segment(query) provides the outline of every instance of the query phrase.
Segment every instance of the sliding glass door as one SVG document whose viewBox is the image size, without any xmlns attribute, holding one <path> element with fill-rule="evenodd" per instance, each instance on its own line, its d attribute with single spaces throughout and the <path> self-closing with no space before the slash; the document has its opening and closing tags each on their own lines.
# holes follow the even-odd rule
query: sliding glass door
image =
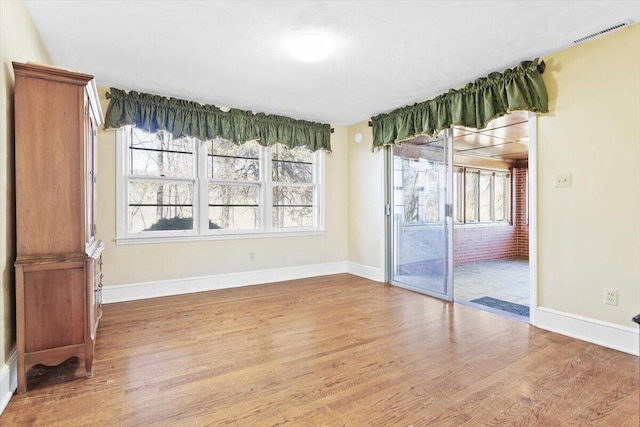
<svg viewBox="0 0 640 427">
<path fill-rule="evenodd" d="M 387 173 L 389 187 L 388 196 L 389 233 L 388 240 L 388 260 L 391 284 L 452 301 L 452 200 L 452 155 L 450 131 L 443 131 L 436 139 L 422 136 L 391 147 L 388 158 Z"/>
</svg>

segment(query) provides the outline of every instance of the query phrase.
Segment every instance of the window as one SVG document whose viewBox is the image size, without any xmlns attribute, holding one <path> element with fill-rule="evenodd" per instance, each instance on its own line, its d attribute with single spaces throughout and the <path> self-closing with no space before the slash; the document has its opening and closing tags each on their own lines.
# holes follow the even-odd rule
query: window
<svg viewBox="0 0 640 427">
<path fill-rule="evenodd" d="M 264 147 L 253 141 L 238 145 L 223 139 L 203 141 L 190 137 L 175 138 L 164 130 L 153 133 L 131 127 L 124 127 L 118 131 L 118 239 L 136 241 L 156 241 L 160 240 L 229 238 L 280 235 L 284 233 L 307 233 L 321 232 L 323 228 L 322 179 L 323 155 L 321 151 L 315 153 L 303 147 L 291 149 L 279 144 L 271 147 Z"/>
<path fill-rule="evenodd" d="M 260 198 L 261 192 L 261 152 L 261 148 L 256 142 L 248 142 L 239 146 L 227 140 L 212 140 L 205 143 L 206 154 L 208 215 L 210 229 L 234 230 L 258 230 L 261 226 Z"/>
<path fill-rule="evenodd" d="M 455 167 L 454 172 L 454 187 L 453 191 L 454 203 L 454 220 L 459 223 L 484 223 L 509 222 L 510 202 L 509 196 L 510 174 L 504 171 L 490 170 L 461 167 Z"/>
<path fill-rule="evenodd" d="M 127 231 L 131 233 L 160 230 L 193 230 L 193 217 L 195 182 L 195 163 L 194 143 L 191 139 L 185 138 L 173 139 L 166 133 L 155 134 L 132 131 L 128 151 L 128 181 L 126 191 L 128 195 L 127 208 L 128 225 Z"/>
</svg>

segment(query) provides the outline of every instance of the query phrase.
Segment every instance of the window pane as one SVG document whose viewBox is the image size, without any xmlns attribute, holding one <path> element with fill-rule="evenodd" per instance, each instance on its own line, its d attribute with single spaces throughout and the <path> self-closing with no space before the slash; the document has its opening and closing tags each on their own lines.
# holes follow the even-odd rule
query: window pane
<svg viewBox="0 0 640 427">
<path fill-rule="evenodd" d="M 274 206 L 298 206 L 309 207 L 313 206 L 313 199 L 314 187 L 304 186 L 305 187 L 293 186 L 273 186 L 273 202 Z"/>
<path fill-rule="evenodd" d="M 188 230 L 193 229 L 193 185 L 189 183 L 172 183 L 137 181 L 130 181 L 129 186 L 129 232 L 135 232 L 165 230 Z"/>
<path fill-rule="evenodd" d="M 273 207 L 273 227 L 277 228 L 298 227 L 314 227 L 314 222 L 313 207 Z"/>
<path fill-rule="evenodd" d="M 293 186 L 273 186 L 273 227 L 277 228 L 288 227 L 314 227 L 314 210 L 313 203 L 314 187 L 304 186 L 305 187 Z"/>
<path fill-rule="evenodd" d="M 420 186 L 419 171 L 411 169 L 410 165 L 415 162 L 406 161 L 402 176 L 403 180 L 404 218 L 404 222 L 414 223 L 419 221 L 420 199 L 421 188 Z"/>
<path fill-rule="evenodd" d="M 227 140 L 221 139 L 207 141 L 208 154 L 207 159 L 207 174 L 209 179 L 224 180 L 233 180 L 256 181 L 260 179 L 259 163 L 260 147 L 256 142 L 252 141 L 247 142 L 241 145 L 237 145 Z"/>
<path fill-rule="evenodd" d="M 440 220 L 439 187 L 439 170 L 435 168 L 427 171 L 427 187 L 425 205 L 425 223 L 436 223 Z"/>
<path fill-rule="evenodd" d="M 465 217 L 467 222 L 473 222 L 477 221 L 477 203 L 478 197 L 477 193 L 478 189 L 478 182 L 479 176 L 478 172 L 466 171 L 465 178 L 466 178 L 465 193 L 466 198 L 465 203 Z"/>
<path fill-rule="evenodd" d="M 300 162 L 313 163 L 314 159 L 314 153 L 310 150 L 304 147 L 298 147 L 290 149 L 285 146 L 281 144 L 276 144 L 271 147 L 273 160 L 279 160 Z"/>
<path fill-rule="evenodd" d="M 297 147 L 293 149 L 288 149 L 279 143 L 271 147 L 272 151 L 272 181 L 277 182 L 304 183 L 313 183 L 313 166 L 314 156 L 312 151 L 302 147 Z"/>
<path fill-rule="evenodd" d="M 255 185 L 221 185 L 209 184 L 209 217 L 210 221 L 209 228 L 234 229 L 253 229 L 259 227 L 259 186 Z"/>
<path fill-rule="evenodd" d="M 462 222 L 461 214 L 460 214 L 463 201 L 460 196 L 461 190 L 460 188 L 461 184 L 461 171 L 457 169 L 453 171 L 453 220 L 456 222 Z"/>
<path fill-rule="evenodd" d="M 174 139 L 169 133 L 161 131 L 151 133 L 136 128 L 132 128 L 129 150 L 130 162 L 130 175 L 141 176 L 186 177 L 194 177 L 194 141 L 190 138 L 184 137 Z"/>
<path fill-rule="evenodd" d="M 252 229 L 257 229 L 259 226 L 259 207 L 230 206 L 209 206 L 209 229 L 221 229 L 238 230 L 243 229 L 247 230 Z"/>
<path fill-rule="evenodd" d="M 504 174 L 496 174 L 495 181 L 495 221 L 505 221 L 505 201 L 506 177 Z"/>
<path fill-rule="evenodd" d="M 488 221 L 492 221 L 491 206 L 492 206 L 491 193 L 491 188 L 493 173 L 489 172 L 481 172 L 479 180 L 480 188 L 480 197 L 479 204 L 480 216 L 479 220 L 484 222 Z"/>
<path fill-rule="evenodd" d="M 246 205 L 257 206 L 259 201 L 258 194 L 260 188 L 256 185 L 217 185 L 213 184 L 209 186 L 209 205 Z"/>
<path fill-rule="evenodd" d="M 286 161 L 274 161 L 272 163 L 272 180 L 275 182 L 298 183 L 313 183 L 313 165 L 311 164 Z"/>
<path fill-rule="evenodd" d="M 160 210 L 160 207 L 140 206 L 129 206 L 129 232 L 136 233 L 150 231 L 187 230 L 193 230 L 193 211 L 192 207 L 182 207 L 176 212 L 169 211 L 165 209 Z"/>
</svg>

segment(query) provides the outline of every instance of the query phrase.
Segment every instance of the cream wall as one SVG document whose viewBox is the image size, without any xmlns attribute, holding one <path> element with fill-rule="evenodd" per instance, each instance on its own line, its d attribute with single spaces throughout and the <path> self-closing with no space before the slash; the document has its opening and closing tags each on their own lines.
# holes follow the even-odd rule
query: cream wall
<svg viewBox="0 0 640 427">
<path fill-rule="evenodd" d="M 49 54 L 23 2 L 19 1 L 0 1 L 0 52 L 3 64 L 0 70 L 0 130 L 0 280 L 0 367 L 7 360 L 15 343 L 15 288 L 13 263 L 15 259 L 15 195 L 13 179 L 14 173 L 14 140 L 13 101 L 14 75 L 11 61 L 22 62 L 31 61 L 52 64 Z"/>
<path fill-rule="evenodd" d="M 539 306 L 626 326 L 633 326 L 629 319 L 640 311 L 640 23 L 630 27 L 546 57 L 547 68 L 543 76 L 549 92 L 551 113 L 538 118 L 538 186 Z M 603 305 L 604 287 L 619 289 L 619 306 Z M 553 188 L 554 173 L 571 173 L 572 188 Z"/>
<path fill-rule="evenodd" d="M 347 134 L 349 203 L 348 208 L 348 260 L 355 272 L 377 280 L 384 281 L 384 247 L 385 243 L 384 208 L 384 149 L 379 149 L 372 153 L 372 129 L 368 124 L 368 120 L 349 126 Z M 357 133 L 362 134 L 362 140 L 358 143 L 353 139 Z"/>
<path fill-rule="evenodd" d="M 347 257 L 347 179 L 347 156 L 346 141 L 347 131 L 345 127 L 334 127 L 331 142 L 333 153 L 325 155 L 326 175 L 326 207 L 325 216 L 326 234 L 317 236 L 247 239 L 177 243 L 118 245 L 113 240 L 116 235 L 116 193 L 115 182 L 116 159 L 115 130 L 100 130 L 98 136 L 98 236 L 107 243 L 103 256 L 104 286 L 139 283 L 272 269 L 297 267 L 340 262 L 344 263 Z M 104 95 L 106 89 L 100 88 L 100 95 L 104 112 L 109 104 Z M 255 261 L 249 261 L 249 253 L 255 253 Z"/>
</svg>

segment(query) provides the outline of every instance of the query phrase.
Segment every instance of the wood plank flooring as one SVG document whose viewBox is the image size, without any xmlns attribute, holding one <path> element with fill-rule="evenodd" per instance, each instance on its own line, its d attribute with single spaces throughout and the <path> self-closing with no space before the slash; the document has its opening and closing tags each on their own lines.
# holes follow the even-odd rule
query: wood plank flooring
<svg viewBox="0 0 640 427">
<path fill-rule="evenodd" d="M 30 377 L 28 393 L 14 396 L 0 419 L 1 426 L 190 426 L 213 425 L 252 426 L 504 426 L 638 426 L 638 361 L 637 357 L 537 329 L 523 323 L 346 274 L 271 284 L 107 305 L 98 334 L 93 378 L 51 384 L 44 375 Z M 49 374 L 54 379 L 83 372 L 76 361 Z"/>
</svg>

